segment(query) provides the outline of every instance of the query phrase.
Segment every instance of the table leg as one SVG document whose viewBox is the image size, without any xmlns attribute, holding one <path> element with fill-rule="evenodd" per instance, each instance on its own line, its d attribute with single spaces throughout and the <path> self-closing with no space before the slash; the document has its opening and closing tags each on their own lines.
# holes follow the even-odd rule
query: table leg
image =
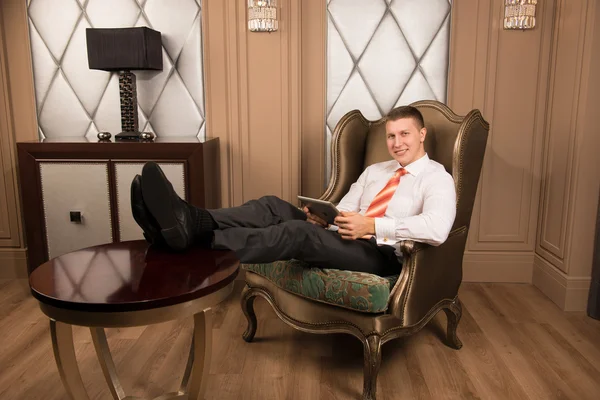
<svg viewBox="0 0 600 400">
<path fill-rule="evenodd" d="M 192 335 L 192 338 L 188 356 L 188 360 L 186 366 L 179 389 L 178 394 L 186 394 L 189 380 L 191 373 L 194 361 L 194 335 Z"/>
<path fill-rule="evenodd" d="M 126 396 L 118 377 L 116 369 L 106 337 L 104 329 L 102 328 L 91 327 L 90 330 L 93 342 L 98 359 L 106 381 L 113 398 L 116 400 L 123 400 Z"/>
<path fill-rule="evenodd" d="M 194 315 L 193 354 L 193 362 L 189 385 L 187 392 L 188 394 L 187 400 L 200 400 L 204 398 L 204 394 L 210 369 L 212 349 L 212 311 L 209 309 Z"/>
<path fill-rule="evenodd" d="M 50 319 L 50 328 L 53 348 L 55 358 L 61 379 L 67 393 L 72 400 L 89 400 L 89 398 L 82 380 L 78 366 L 75 353 L 73 339 L 72 329 L 71 325 L 66 324 Z"/>
</svg>

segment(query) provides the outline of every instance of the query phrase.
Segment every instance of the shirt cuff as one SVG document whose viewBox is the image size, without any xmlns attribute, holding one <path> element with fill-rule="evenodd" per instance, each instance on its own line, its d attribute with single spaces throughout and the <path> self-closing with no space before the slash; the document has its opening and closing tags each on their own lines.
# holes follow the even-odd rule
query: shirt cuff
<svg viewBox="0 0 600 400">
<path fill-rule="evenodd" d="M 375 218 L 375 231 L 377 240 L 389 241 L 393 241 L 395 237 L 395 222 L 393 218 Z"/>
</svg>

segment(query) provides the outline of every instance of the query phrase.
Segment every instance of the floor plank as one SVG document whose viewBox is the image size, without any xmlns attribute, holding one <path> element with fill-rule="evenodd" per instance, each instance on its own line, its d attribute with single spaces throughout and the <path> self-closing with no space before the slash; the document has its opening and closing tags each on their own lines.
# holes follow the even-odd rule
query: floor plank
<svg viewBox="0 0 600 400">
<path fill-rule="evenodd" d="M 559 399 L 590 400 L 600 398 L 600 322 L 587 317 L 584 313 L 565 313 L 533 286 L 521 284 L 464 283 L 460 291 L 464 314 L 457 332 L 464 345 L 458 352 L 445 345 L 446 316 L 441 312 L 418 334 L 386 343 L 383 347 L 382 365 L 378 381 L 379 400 L 414 399 Z M 213 352 L 206 400 L 249 400 L 360 399 L 363 385 L 363 351 L 360 341 L 345 335 L 313 335 L 297 331 L 280 321 L 267 303 L 257 298 L 255 309 L 260 323 L 254 343 L 245 343 L 241 337 L 247 325 L 240 308 L 238 291 L 213 311 Z M 62 400 L 66 398 L 54 361 L 47 320 L 20 281 L 1 280 L 0 288 L 0 334 L 3 339 L 0 349 L 0 398 L 4 400 Z M 187 358 L 193 325 L 192 318 L 144 327 L 107 330 L 107 337 L 124 387 L 133 395 L 151 398 L 178 388 Z M 89 330 L 81 327 L 74 327 L 74 340 L 81 371 L 91 399 L 109 399 L 110 395 L 97 361 Z"/>
</svg>

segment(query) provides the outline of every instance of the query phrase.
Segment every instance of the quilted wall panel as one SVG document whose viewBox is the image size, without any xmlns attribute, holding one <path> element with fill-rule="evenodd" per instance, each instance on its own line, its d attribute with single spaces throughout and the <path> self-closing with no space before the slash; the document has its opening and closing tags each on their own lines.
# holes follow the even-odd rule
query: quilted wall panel
<svg viewBox="0 0 600 400">
<path fill-rule="evenodd" d="M 201 0 L 28 0 L 28 13 L 32 52 L 35 90 L 40 138 L 67 136 L 97 141 L 97 131 L 109 131 L 114 135 L 121 132 L 118 74 L 88 69 L 85 28 L 110 28 L 146 26 L 161 32 L 163 47 L 163 71 L 133 71 L 137 78 L 139 130 L 153 132 L 159 136 L 204 138 L 205 126 L 201 23 Z"/>
<path fill-rule="evenodd" d="M 331 167 L 330 152 L 332 133 L 339 119 L 346 113 L 354 109 L 359 109 L 367 119 L 379 119 L 396 106 L 408 104 L 418 100 L 431 99 L 446 102 L 447 93 L 451 0 L 328 0 L 327 87 L 326 150 L 327 164 L 326 177 L 328 182 Z"/>
</svg>

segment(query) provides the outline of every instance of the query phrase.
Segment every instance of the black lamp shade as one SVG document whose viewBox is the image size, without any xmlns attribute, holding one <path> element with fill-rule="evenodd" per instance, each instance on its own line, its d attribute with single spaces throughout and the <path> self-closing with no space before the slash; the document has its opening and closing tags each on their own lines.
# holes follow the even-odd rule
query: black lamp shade
<svg viewBox="0 0 600 400">
<path fill-rule="evenodd" d="M 135 27 L 131 28 L 86 28 L 87 49 L 89 68 L 108 71 L 139 70 L 162 70 L 162 56 L 161 33 L 146 27 Z"/>
</svg>

